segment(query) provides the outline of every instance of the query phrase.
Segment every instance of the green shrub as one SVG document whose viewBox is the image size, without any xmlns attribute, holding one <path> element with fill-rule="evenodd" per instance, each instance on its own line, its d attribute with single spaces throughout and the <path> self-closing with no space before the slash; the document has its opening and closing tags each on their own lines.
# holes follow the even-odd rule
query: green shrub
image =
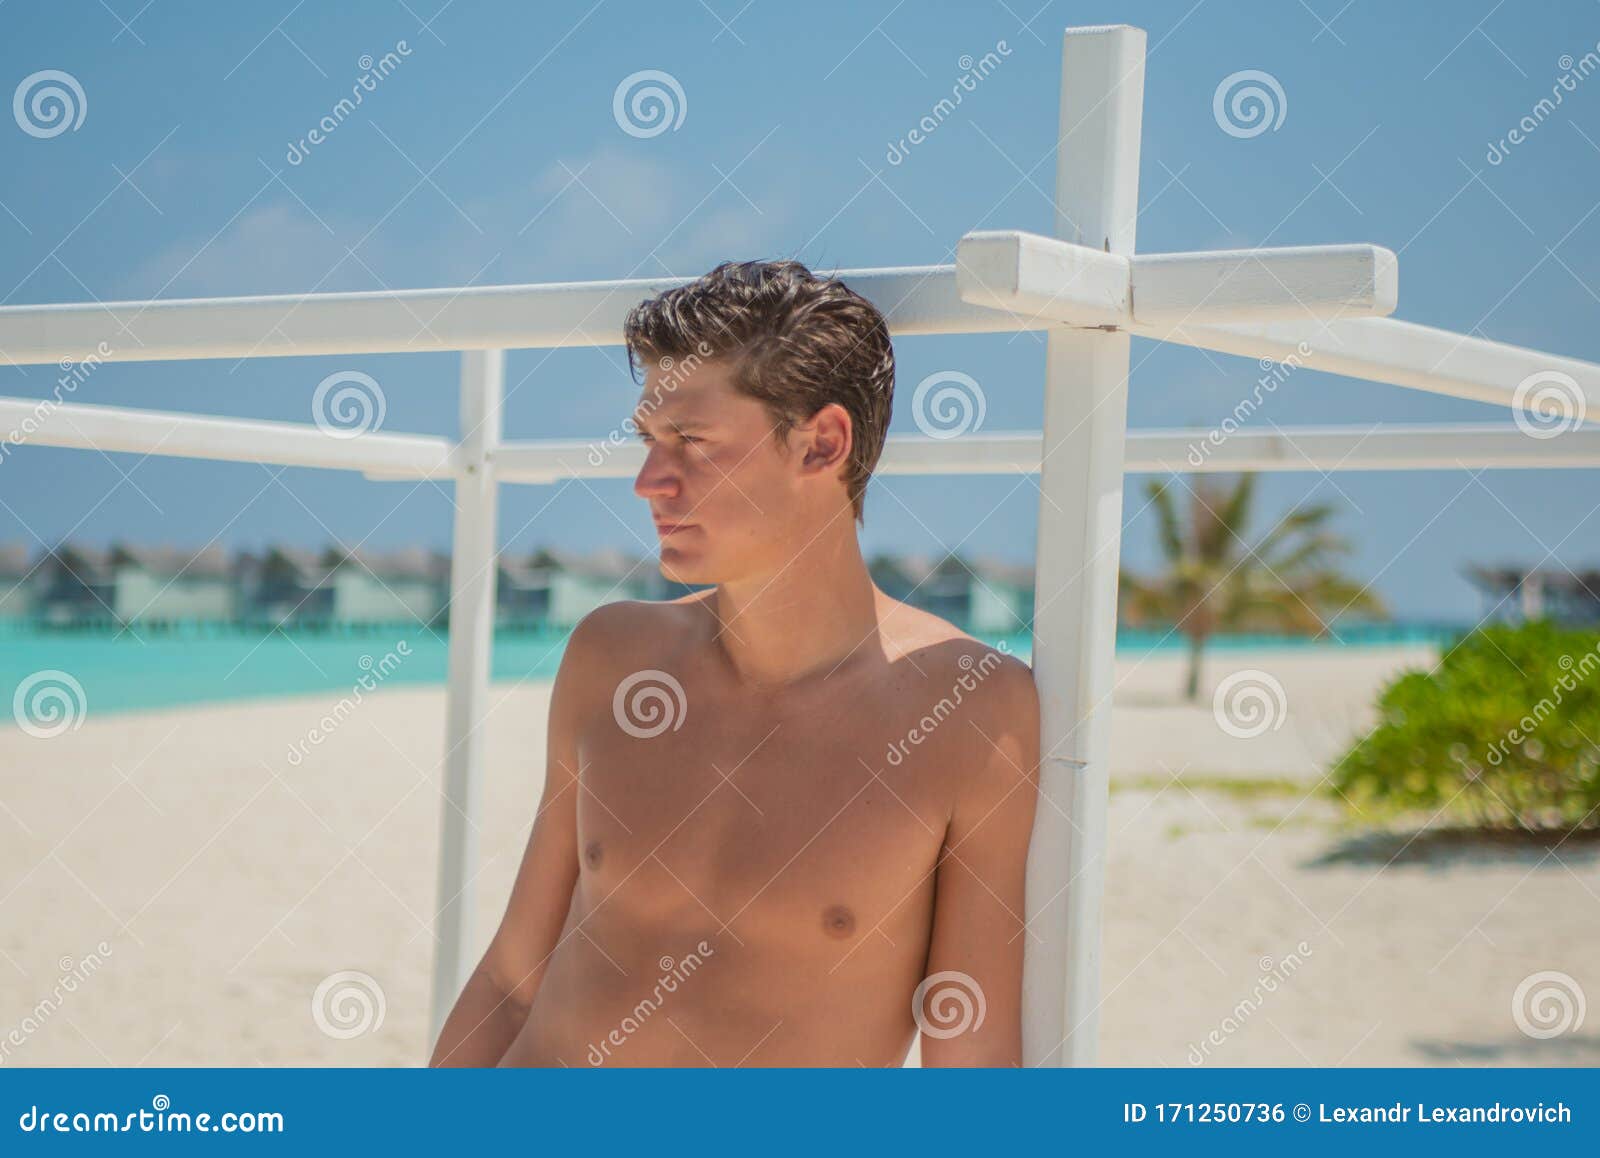
<svg viewBox="0 0 1600 1158">
<path fill-rule="evenodd" d="M 1379 726 L 1341 757 L 1330 776 L 1334 785 L 1358 810 L 1392 814 L 1424 810 L 1443 821 L 1488 827 L 1557 831 L 1600 827 L 1600 635 L 1539 621 L 1515 627 L 1497 626 L 1475 630 L 1447 653 L 1433 672 L 1409 671 L 1388 684 L 1379 696 Z"/>
</svg>

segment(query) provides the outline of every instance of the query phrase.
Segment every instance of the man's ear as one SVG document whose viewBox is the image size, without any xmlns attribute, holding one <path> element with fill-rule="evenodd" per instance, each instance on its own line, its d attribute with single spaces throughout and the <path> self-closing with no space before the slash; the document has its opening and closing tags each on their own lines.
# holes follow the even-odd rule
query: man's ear
<svg viewBox="0 0 1600 1158">
<path fill-rule="evenodd" d="M 797 431 L 807 442 L 807 448 L 801 465 L 803 470 L 816 471 L 829 471 L 847 462 L 853 446 L 853 425 L 848 411 L 839 403 L 829 403 L 820 409 L 806 422 L 796 427 Z"/>
</svg>

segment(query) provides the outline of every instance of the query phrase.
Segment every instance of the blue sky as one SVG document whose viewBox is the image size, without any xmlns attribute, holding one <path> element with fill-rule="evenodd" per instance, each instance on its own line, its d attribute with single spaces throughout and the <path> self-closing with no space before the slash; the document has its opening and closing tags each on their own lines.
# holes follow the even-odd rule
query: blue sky
<svg viewBox="0 0 1600 1158">
<path fill-rule="evenodd" d="M 1600 78 L 1583 80 L 1548 120 L 1495 165 L 1485 155 L 1600 38 L 1600 6 L 1587 0 L 1531 5 L 1466 2 L 938 3 L 491 3 L 211 4 L 132 0 L 60 5 L 13 0 L 0 8 L 0 96 L 45 68 L 69 72 L 85 91 L 80 127 L 45 139 L 0 122 L 0 298 L 4 305 L 700 274 L 723 258 L 795 257 L 820 270 L 950 262 L 957 238 L 976 227 L 1050 231 L 1062 27 L 1119 21 L 1149 30 L 1138 248 L 1149 251 L 1364 241 L 1400 252 L 1400 318 L 1600 360 Z M 449 544 L 448 488 L 369 482 L 357 476 L 22 446 L 0 464 L 0 543 L 52 541 L 324 545 L 336 537 L 376 548 Z M 1480 602 L 1460 573 L 1469 562 L 1600 563 L 1600 499 L 1592 471 L 1282 475 L 1265 480 L 1261 528 L 1297 502 L 1330 501 L 1357 550 L 1348 564 L 1405 617 L 1472 617 Z M 387 431 L 455 432 L 456 354 L 107 365 L 78 390 L 74 400 L 308 422 L 315 384 L 334 370 L 359 369 L 382 383 Z M 868 550 L 964 552 L 1031 560 L 1038 491 L 1029 479 L 887 479 L 873 483 L 863 541 Z M 612 429 L 637 397 L 620 349 L 511 353 L 507 426 L 511 437 L 587 437 Z M 959 369 L 982 384 L 988 431 L 1038 428 L 1042 413 L 1042 334 L 901 339 L 895 431 L 912 432 L 909 391 L 930 372 Z M 515 551 L 545 545 L 650 549 L 646 508 L 621 481 L 504 490 L 500 541 Z M 1254 361 L 1134 340 L 1130 425 L 1215 425 L 1252 388 Z M 1308 371 L 1293 376 L 1255 417 L 1260 425 L 1510 420 L 1498 409 Z M 1285 93 L 1283 124 L 1252 138 L 1229 136 L 1212 114 L 1222 78 L 1246 68 L 1272 73 Z M 682 125 L 649 138 L 621 131 L 612 98 L 623 77 L 648 68 L 672 74 L 685 93 Z M 893 165 L 886 152 L 955 85 L 965 66 L 1004 41 L 1009 53 L 932 135 Z M 380 57 L 404 41 L 407 53 L 346 121 L 294 165 L 286 155 Z M 1126 562 L 1141 567 L 1154 557 L 1142 477 L 1128 481 Z M 45 397 L 57 371 L 0 364 L 0 395 Z"/>
</svg>

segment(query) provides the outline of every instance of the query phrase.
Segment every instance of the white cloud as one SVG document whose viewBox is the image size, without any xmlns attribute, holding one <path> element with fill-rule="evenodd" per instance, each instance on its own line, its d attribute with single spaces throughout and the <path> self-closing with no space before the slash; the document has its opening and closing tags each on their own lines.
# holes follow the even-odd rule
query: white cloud
<svg viewBox="0 0 1600 1158">
<path fill-rule="evenodd" d="M 757 256 L 775 245 L 787 215 L 764 203 L 759 214 L 709 166 L 703 174 L 650 158 L 627 146 L 603 144 L 584 156 L 547 162 L 531 179 L 508 192 L 476 200 L 465 208 L 488 235 L 470 242 L 470 256 L 457 255 L 456 268 L 477 268 L 495 252 L 502 252 L 499 281 L 533 281 L 699 274 L 721 259 Z"/>
<path fill-rule="evenodd" d="M 128 281 L 127 296 L 139 299 L 345 290 L 379 288 L 378 279 L 345 251 L 366 232 L 363 226 L 326 218 L 333 234 L 300 205 L 265 204 L 248 209 L 215 235 L 192 235 L 163 249 L 137 267 Z M 388 280 L 375 239 L 369 239 L 357 251 L 364 262 Z"/>
<path fill-rule="evenodd" d="M 215 234 L 196 233 L 170 245 L 138 265 L 121 292 L 132 298 L 319 292 L 427 285 L 493 284 L 630 277 L 695 276 L 722 260 L 771 257 L 794 239 L 783 236 L 790 217 L 782 203 L 742 182 L 743 196 L 708 167 L 704 174 L 649 158 L 624 146 L 605 144 L 584 156 L 544 163 L 532 177 L 460 204 L 477 229 L 441 201 L 435 230 L 399 245 L 384 238 L 400 227 L 392 220 L 358 247 L 359 262 L 345 251 L 367 234 L 373 223 L 308 209 L 292 200 L 253 205 Z"/>
</svg>

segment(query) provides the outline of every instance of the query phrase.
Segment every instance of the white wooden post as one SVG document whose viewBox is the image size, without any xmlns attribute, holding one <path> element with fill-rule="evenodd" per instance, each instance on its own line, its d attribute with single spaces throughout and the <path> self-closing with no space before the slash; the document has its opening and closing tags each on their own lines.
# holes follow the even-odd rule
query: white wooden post
<svg viewBox="0 0 1600 1158">
<path fill-rule="evenodd" d="M 430 1048 L 475 964 L 471 959 L 474 900 L 473 880 L 477 867 L 486 737 L 480 726 L 487 709 L 495 608 L 497 487 L 493 457 L 502 435 L 503 350 L 465 350 L 461 368 L 459 468 L 456 479 L 450 595 L 446 743 L 443 774 L 435 956 L 432 984 Z"/>
<path fill-rule="evenodd" d="M 1041 700 L 1041 794 L 1028 860 L 1024 1004 L 1024 1062 L 1030 1066 L 1092 1064 L 1097 1044 L 1101 902 L 1103 893 L 1108 774 L 1130 337 L 1118 329 L 1055 328 L 1048 337 L 1038 531 L 1033 665 Z M 1066 30 L 1063 46 L 1061 120 L 1057 174 L 1057 237 L 1126 256 L 1134 250 L 1146 34 L 1136 27 L 1114 26 Z"/>
</svg>

